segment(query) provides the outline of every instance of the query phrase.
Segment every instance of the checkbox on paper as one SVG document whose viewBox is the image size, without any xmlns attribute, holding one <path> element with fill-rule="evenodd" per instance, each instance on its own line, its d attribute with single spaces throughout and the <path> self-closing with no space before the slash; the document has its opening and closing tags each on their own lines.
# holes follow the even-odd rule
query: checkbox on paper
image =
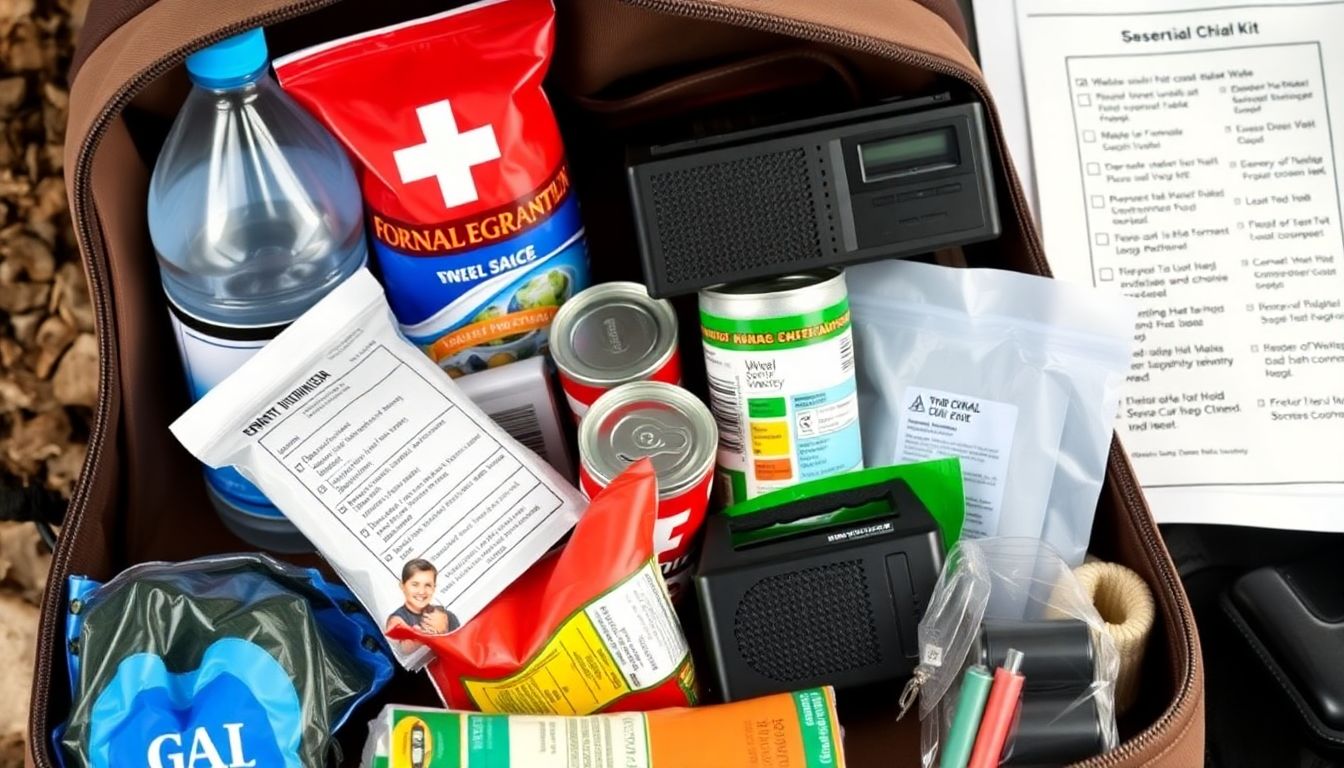
<svg viewBox="0 0 1344 768">
<path fill-rule="evenodd" d="M 1080 107 L 1086 107 L 1090 106 L 1092 102 L 1091 98 L 1089 94 L 1079 94 L 1077 98 L 1077 105 Z"/>
<path fill-rule="evenodd" d="M 1105 201 L 1103 196 L 1097 195 L 1093 195 L 1091 198 L 1091 207 L 1098 209 L 1105 207 Z"/>
<path fill-rule="evenodd" d="M 1105 233 L 1098 233 L 1095 237 L 1095 245 L 1102 246 L 1109 245 L 1110 242 L 1109 235 Z"/>
<path fill-rule="evenodd" d="M 1089 175 L 1100 175 L 1101 170 L 1098 163 L 1087 163 L 1086 166 L 1086 173 Z"/>
<path fill-rule="evenodd" d="M 1088 143 L 1094 143 L 1096 140 L 1096 132 L 1092 130 L 1084 130 L 1082 133 L 1083 142 Z"/>
<path fill-rule="evenodd" d="M 1104 282 L 1114 281 L 1114 270 L 1111 268 L 1100 268 L 1098 272 L 1098 280 Z"/>
</svg>

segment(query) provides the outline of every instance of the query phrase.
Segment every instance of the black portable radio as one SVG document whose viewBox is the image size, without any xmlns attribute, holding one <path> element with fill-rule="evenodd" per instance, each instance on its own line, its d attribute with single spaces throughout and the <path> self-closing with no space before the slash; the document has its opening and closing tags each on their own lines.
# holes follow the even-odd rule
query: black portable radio
<svg viewBox="0 0 1344 768">
<path fill-rule="evenodd" d="M 646 284 L 654 298 L 690 293 L 715 284 L 753 280 L 830 266 L 928 253 L 939 248 L 987 240 L 999 235 L 1000 227 L 982 105 L 974 102 L 956 103 L 945 93 L 778 125 L 653 147 L 631 155 L 628 178 Z"/>
<path fill-rule="evenodd" d="M 716 687 L 726 701 L 822 685 L 844 688 L 910 675 L 917 661 L 917 624 L 931 596 L 942 565 L 944 548 L 938 524 L 903 479 L 894 479 L 879 485 L 842 490 L 740 516 L 714 515 L 707 522 L 704 545 L 695 580 Z"/>
</svg>

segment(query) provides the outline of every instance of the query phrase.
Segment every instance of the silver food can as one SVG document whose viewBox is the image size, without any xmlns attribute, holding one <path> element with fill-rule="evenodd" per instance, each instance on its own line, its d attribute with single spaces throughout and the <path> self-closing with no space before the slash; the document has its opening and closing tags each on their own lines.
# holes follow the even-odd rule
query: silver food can
<svg viewBox="0 0 1344 768">
<path fill-rule="evenodd" d="M 676 601 L 688 586 L 693 558 L 708 507 L 716 460 L 717 430 L 713 416 L 703 402 L 684 389 L 664 382 L 643 381 L 625 384 L 607 392 L 596 401 L 580 425 L 578 437 L 580 456 L 580 487 L 591 499 L 633 462 L 646 457 L 651 460 L 657 476 L 659 494 L 654 546 L 672 598 Z"/>
<path fill-rule="evenodd" d="M 749 283 L 717 286 L 699 292 L 699 309 L 711 408 L 719 429 L 719 492 L 726 503 L 735 503 L 784 487 L 863 468 L 850 310 L 844 275 L 840 269 L 824 269 Z"/>
<path fill-rule="evenodd" d="M 550 331 L 550 351 L 559 373 L 563 391 L 576 421 L 580 420 L 595 401 L 605 392 L 624 383 L 642 380 L 660 381 L 676 385 L 681 384 L 681 369 L 678 348 L 677 318 L 669 301 L 652 299 L 643 285 L 629 282 L 607 282 L 584 290 L 565 303 L 554 318 Z"/>
</svg>

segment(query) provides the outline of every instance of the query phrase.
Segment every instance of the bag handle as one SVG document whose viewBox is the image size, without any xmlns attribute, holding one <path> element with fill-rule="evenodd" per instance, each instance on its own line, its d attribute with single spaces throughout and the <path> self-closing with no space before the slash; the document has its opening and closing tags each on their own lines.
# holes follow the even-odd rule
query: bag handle
<svg viewBox="0 0 1344 768">
<path fill-rule="evenodd" d="M 60 525 L 68 503 L 57 493 L 35 484 L 19 485 L 7 480 L 4 485 L 0 485 L 0 521 L 31 522 L 35 525 L 45 545 L 54 551 L 56 544 L 56 535 L 52 525 Z"/>
</svg>

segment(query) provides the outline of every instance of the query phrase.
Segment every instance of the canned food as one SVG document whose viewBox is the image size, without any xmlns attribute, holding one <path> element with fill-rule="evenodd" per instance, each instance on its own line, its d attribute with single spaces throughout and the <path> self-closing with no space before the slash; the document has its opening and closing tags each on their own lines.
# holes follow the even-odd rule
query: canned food
<svg viewBox="0 0 1344 768">
<path fill-rule="evenodd" d="M 826 269 L 745 284 L 712 287 L 699 292 L 699 306 L 711 408 L 719 429 L 719 492 L 727 503 L 734 503 L 795 484 L 863 468 L 849 304 L 843 271 Z"/>
<path fill-rule="evenodd" d="M 596 401 L 579 427 L 580 489 L 591 499 L 630 464 L 641 458 L 650 458 L 657 474 L 659 493 L 655 539 L 660 565 L 674 602 L 688 586 L 693 556 L 705 518 L 714 472 L 718 430 L 708 408 L 688 391 L 664 382 L 633 382 L 610 390 Z"/>
<path fill-rule="evenodd" d="M 668 301 L 652 299 L 642 285 L 629 282 L 608 282 L 584 290 L 564 304 L 554 319 L 551 329 L 551 353 L 560 375 L 561 384 L 576 422 L 580 420 L 599 396 L 615 387 L 632 381 L 653 380 L 679 385 L 681 381 L 676 314 Z"/>
</svg>

